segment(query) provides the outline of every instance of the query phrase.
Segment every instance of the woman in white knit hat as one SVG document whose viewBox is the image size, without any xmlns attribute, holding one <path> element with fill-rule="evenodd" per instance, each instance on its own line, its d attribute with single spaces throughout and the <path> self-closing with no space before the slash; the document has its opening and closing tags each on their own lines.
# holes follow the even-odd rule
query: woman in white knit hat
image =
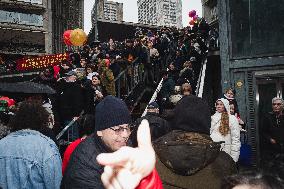
<svg viewBox="0 0 284 189">
<path fill-rule="evenodd" d="M 217 142 L 224 141 L 224 142 L 221 146 L 221 151 L 225 151 L 227 153 L 232 157 L 235 162 L 237 162 L 239 158 L 241 142 L 240 144 L 240 130 L 237 118 L 235 116 L 231 115 L 230 114 L 230 107 L 229 102 L 227 99 L 221 98 L 216 101 L 215 105 L 216 109 L 216 113 L 212 116 L 211 117 L 211 122 L 210 135 L 213 141 Z"/>
</svg>

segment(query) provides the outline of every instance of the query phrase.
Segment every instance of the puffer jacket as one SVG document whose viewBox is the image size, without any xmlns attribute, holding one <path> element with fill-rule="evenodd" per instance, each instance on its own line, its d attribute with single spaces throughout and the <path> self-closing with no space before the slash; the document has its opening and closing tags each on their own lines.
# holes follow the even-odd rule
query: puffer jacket
<svg viewBox="0 0 284 189">
<path fill-rule="evenodd" d="M 236 173 L 236 165 L 229 155 L 219 150 L 221 144 L 212 141 L 209 135 L 183 131 L 175 130 L 153 142 L 154 143 L 154 148 L 157 154 L 157 161 L 156 168 L 162 181 L 164 189 L 219 189 L 221 185 L 221 181 L 225 175 L 226 176 Z"/>
<path fill-rule="evenodd" d="M 98 154 L 111 152 L 97 135 L 93 134 L 80 143 L 74 151 L 71 156 L 63 177 L 61 184 L 61 189 L 78 189 L 89 188 L 104 189 L 101 179 L 101 175 L 103 172 L 103 167 L 97 162 L 96 158 Z"/>
<path fill-rule="evenodd" d="M 230 155 L 236 163 L 238 161 L 240 153 L 240 148 L 241 144 L 240 139 L 240 129 L 238 121 L 236 117 L 232 115 L 229 115 L 229 125 L 230 129 L 229 133 L 225 136 L 222 135 L 219 130 L 220 125 L 221 121 L 221 113 L 216 112 L 211 118 L 211 122 L 210 135 L 213 141 L 218 142 L 222 141 L 225 142 L 221 144 L 221 150 L 224 151 Z"/>
</svg>

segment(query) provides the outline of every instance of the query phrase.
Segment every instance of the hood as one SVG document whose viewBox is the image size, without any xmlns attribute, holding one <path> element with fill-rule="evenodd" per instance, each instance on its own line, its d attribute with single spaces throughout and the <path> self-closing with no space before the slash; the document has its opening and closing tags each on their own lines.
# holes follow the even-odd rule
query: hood
<svg viewBox="0 0 284 189">
<path fill-rule="evenodd" d="M 211 116 L 210 109 L 207 103 L 202 99 L 193 95 L 189 95 L 191 96 L 185 96 L 180 100 L 178 102 L 174 110 L 175 116 L 174 115 L 175 118 L 174 122 L 172 126 L 175 130 L 182 130 L 188 132 L 194 132 L 201 133 L 209 135 L 210 133 Z"/>
<path fill-rule="evenodd" d="M 218 101 L 222 101 L 222 103 L 223 103 L 225 108 L 228 114 L 229 113 L 230 115 L 230 108 L 229 101 L 228 100 L 224 98 L 219 98 L 221 99 L 216 100 L 215 107 L 217 102 Z"/>
<path fill-rule="evenodd" d="M 220 143 L 213 142 L 209 135 L 196 133 L 192 132 L 187 132 L 178 130 L 174 130 L 155 141 L 153 144 L 158 157 L 165 166 L 173 172 L 180 175 L 187 176 L 192 175 L 196 173 L 201 170 L 216 159 L 220 151 Z"/>
<path fill-rule="evenodd" d="M 227 100 L 234 100 L 236 98 L 232 98 L 228 97 L 225 93 L 224 96 Z"/>
</svg>

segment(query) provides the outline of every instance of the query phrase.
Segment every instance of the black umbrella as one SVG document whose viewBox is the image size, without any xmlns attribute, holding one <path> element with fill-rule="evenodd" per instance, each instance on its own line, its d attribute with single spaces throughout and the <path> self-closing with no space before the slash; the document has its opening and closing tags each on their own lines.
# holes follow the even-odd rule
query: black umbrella
<svg viewBox="0 0 284 189">
<path fill-rule="evenodd" d="M 55 94 L 56 92 L 55 90 L 50 87 L 46 85 L 32 82 L 28 81 L 24 81 L 26 82 L 7 83 L 4 82 L 0 83 L 0 92 L 9 93 L 19 93 L 36 94 Z"/>
</svg>

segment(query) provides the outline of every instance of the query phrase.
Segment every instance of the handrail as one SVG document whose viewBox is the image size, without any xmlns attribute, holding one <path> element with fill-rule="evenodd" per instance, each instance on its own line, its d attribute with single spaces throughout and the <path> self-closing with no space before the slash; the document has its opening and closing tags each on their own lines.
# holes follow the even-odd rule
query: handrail
<svg viewBox="0 0 284 189">
<path fill-rule="evenodd" d="M 203 91 L 205 78 L 206 69 L 207 59 L 205 59 L 202 64 L 202 70 L 200 72 L 198 81 L 197 86 L 196 92 L 197 96 L 202 98 Z M 153 95 L 150 100 L 148 104 L 150 104 L 150 103 L 155 101 L 157 97 L 157 96 L 161 89 L 163 84 L 163 79 L 161 79 L 161 80 Z M 146 115 L 147 111 L 148 105 L 147 105 L 142 115 L 140 116 L 142 117 Z"/>
<path fill-rule="evenodd" d="M 0 76 L 0 78 L 4 78 L 19 77 L 23 77 L 25 75 L 33 75 L 38 74 L 41 72 L 39 71 L 34 71 L 32 72 L 28 72 L 16 73 L 12 73 L 8 74 L 2 73 L 4 74 Z"/>
<path fill-rule="evenodd" d="M 82 117 L 83 113 L 84 115 L 84 110 L 82 110 L 79 116 L 80 117 L 76 117 L 71 120 L 61 131 L 56 137 L 56 140 L 59 140 L 68 129 L 69 128 L 81 117 Z"/>
<path fill-rule="evenodd" d="M 121 77 L 131 66 L 132 65 L 139 59 L 137 58 L 135 58 L 131 63 L 131 64 L 126 67 L 123 71 L 121 71 L 115 79 L 114 81 L 116 81 L 120 78 L 118 77 Z"/>
<path fill-rule="evenodd" d="M 148 106 L 148 105 L 156 100 L 157 96 L 161 89 L 163 84 L 163 78 L 162 78 L 157 87 L 154 93 L 145 109 L 141 117 L 145 116 L 147 112 Z"/>
<path fill-rule="evenodd" d="M 202 68 L 200 72 L 198 81 L 196 89 L 196 96 L 202 98 L 203 94 L 204 84 L 206 71 L 207 65 L 207 58 L 203 61 L 202 66 Z"/>
<path fill-rule="evenodd" d="M 140 116 L 142 117 L 146 115 L 148 107 L 148 105 L 156 100 L 157 96 L 161 89 L 163 85 L 163 78 L 162 78 L 159 83 L 156 89 L 155 90 L 155 91 L 152 96 L 144 111 L 142 115 Z M 168 66 L 168 63 L 171 59 L 171 53 L 168 53 L 168 56 L 165 57 L 165 61 L 167 62 L 164 62 L 164 65 Z"/>
<path fill-rule="evenodd" d="M 124 70 L 120 72 L 118 76 L 116 77 L 114 81 L 115 83 L 117 95 L 115 95 L 119 98 L 123 98 L 121 97 L 124 96 L 124 98 L 128 96 L 132 93 L 134 89 L 142 80 L 143 79 L 142 74 L 143 74 L 140 65 L 141 65 L 139 61 L 138 63 L 139 58 L 136 58 L 135 60 L 131 62 L 131 64 L 127 66 Z M 126 93 L 124 94 L 122 94 L 121 89 L 122 88 L 121 85 L 126 89 Z"/>
<path fill-rule="evenodd" d="M 135 65 L 136 66 L 140 64 L 134 64 L 137 62 L 138 58 L 137 58 L 133 61 L 132 61 L 130 65 L 129 65 L 121 72 L 120 73 L 115 79 L 114 82 L 119 82 L 119 86 L 118 87 L 119 93 L 116 95 L 120 98 L 121 97 L 120 88 L 120 83 L 121 79 L 127 78 L 123 76 L 126 76 L 128 70 L 131 68 L 133 69 Z M 56 139 L 59 140 L 68 129 L 69 128 L 75 123 L 77 119 L 72 119 L 72 121 L 62 129 L 60 133 L 56 136 Z M 83 114 L 83 110 L 80 115 L 80 118 Z M 129 87 L 127 86 L 128 82 L 126 80 L 126 87 Z M 134 86 L 131 86 L 131 90 L 133 90 L 133 87 L 136 87 Z M 132 84 L 132 80 L 130 83 Z M 127 95 L 129 95 L 128 93 Z M 125 78 L 122 78 L 123 77 Z"/>
</svg>

